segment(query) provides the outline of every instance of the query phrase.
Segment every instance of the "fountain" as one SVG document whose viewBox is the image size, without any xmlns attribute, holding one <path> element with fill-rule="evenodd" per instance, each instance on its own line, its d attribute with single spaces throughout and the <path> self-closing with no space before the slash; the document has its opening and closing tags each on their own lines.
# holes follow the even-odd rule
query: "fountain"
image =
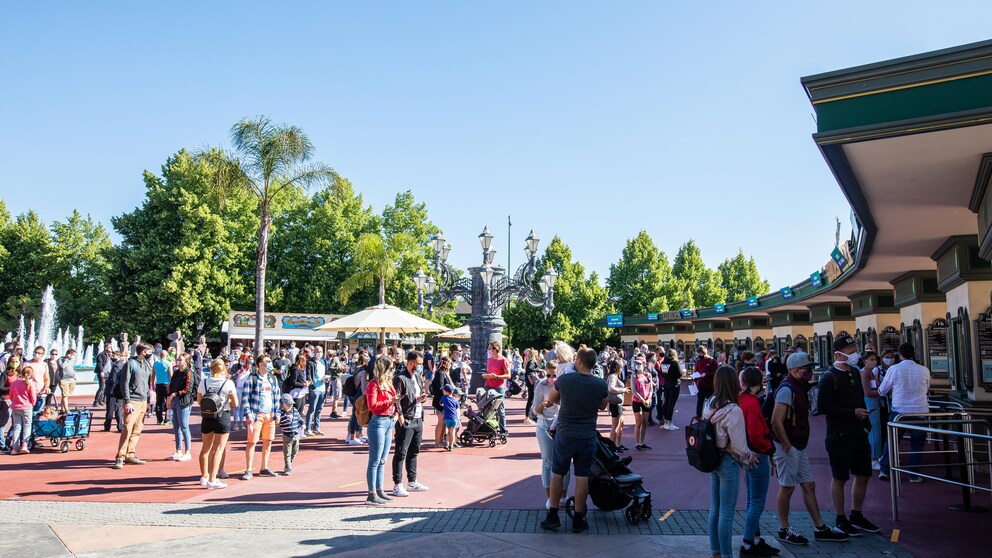
<svg viewBox="0 0 992 558">
<path fill-rule="evenodd" d="M 4 346 L 8 343 L 12 342 L 13 338 L 12 332 L 8 332 L 5 337 L 4 340 Z"/>
<path fill-rule="evenodd" d="M 48 348 L 50 348 L 57 339 L 55 318 L 57 309 L 57 304 L 54 297 L 54 291 L 52 286 L 48 285 L 43 294 L 41 305 L 38 338 L 38 345 Z M 61 332 L 58 332 L 58 336 L 61 336 Z M 62 341 L 58 340 L 61 346 Z"/>
<path fill-rule="evenodd" d="M 114 352 L 118 352 L 120 349 L 120 347 L 116 338 L 111 338 L 111 346 Z"/>
<path fill-rule="evenodd" d="M 77 366 L 84 368 L 90 368 L 95 366 L 94 357 L 94 351 L 95 345 L 91 344 L 91 345 L 86 346 L 84 355 L 81 359 Z"/>
<path fill-rule="evenodd" d="M 97 350 L 97 354 L 102 354 L 105 350 L 105 344 L 103 339 L 101 338 L 98 345 Z"/>
<path fill-rule="evenodd" d="M 35 327 L 35 321 L 33 318 L 30 323 L 30 331 L 24 351 L 26 355 L 31 354 L 30 352 L 34 350 L 37 345 L 37 341 Z"/>
<path fill-rule="evenodd" d="M 23 315 L 21 315 L 19 320 L 18 335 L 18 341 L 21 345 L 24 350 L 28 350 L 22 346 L 26 341 L 25 334 L 26 336 L 25 324 Z"/>
<path fill-rule="evenodd" d="M 86 350 L 83 340 L 84 334 L 84 330 L 81 324 L 78 328 L 77 335 L 75 339 L 75 343 L 76 355 L 75 364 L 78 366 L 84 365 L 85 360 L 84 358 L 84 354 Z"/>
</svg>

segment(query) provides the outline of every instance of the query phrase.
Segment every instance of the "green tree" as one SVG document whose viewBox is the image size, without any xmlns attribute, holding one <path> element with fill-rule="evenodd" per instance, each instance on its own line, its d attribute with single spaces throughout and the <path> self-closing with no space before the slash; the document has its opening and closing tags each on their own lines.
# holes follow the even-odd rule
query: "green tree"
<svg viewBox="0 0 992 558">
<path fill-rule="evenodd" d="M 385 238 L 377 233 L 364 233 L 357 240 L 353 258 L 354 272 L 339 286 L 339 294 L 342 304 L 347 304 L 351 296 L 360 291 L 378 285 L 378 305 L 386 305 L 386 287 L 397 275 L 399 261 L 403 258 L 403 254 L 413 248 L 413 238 L 407 233 L 401 232 Z"/>
<path fill-rule="evenodd" d="M 146 170 L 144 177 L 146 196 L 141 206 L 112 220 L 113 227 L 121 237 L 121 242 L 111 250 L 108 278 L 111 298 L 107 309 L 116 332 L 124 331 L 159 340 L 177 327 L 186 332 L 195 332 L 197 321 L 208 325 L 206 333 L 219 334 L 219 326 L 232 308 L 251 303 L 252 252 L 256 228 L 257 199 L 243 191 L 232 191 L 218 203 L 216 186 L 220 175 L 226 171 L 229 162 L 223 151 L 215 150 L 194 154 L 182 149 L 163 164 L 161 178 Z"/>
<path fill-rule="evenodd" d="M 680 247 L 673 264 L 672 272 L 680 287 L 682 294 L 679 301 L 687 303 L 681 308 L 703 307 L 726 302 L 726 293 L 720 285 L 720 275 L 707 267 L 702 260 L 701 252 L 694 240 L 690 239 Z"/>
<path fill-rule="evenodd" d="M 577 262 L 573 262 L 571 251 L 557 235 L 551 241 L 542 257 L 538 259 L 535 283 L 550 266 L 558 272 L 558 277 L 554 290 L 555 310 L 546 317 L 541 309 L 525 303 L 517 302 L 504 311 L 504 318 L 514 333 L 515 346 L 550 347 L 555 340 L 562 340 L 577 344 L 584 343 L 594 348 L 601 346 L 611 333 L 605 328 L 596 326 L 595 322 L 613 310 L 606 288 L 600 284 L 596 272 L 586 277 L 584 267 Z"/>
<path fill-rule="evenodd" d="M 256 323 L 255 350 L 260 353 L 264 346 L 264 323 L 266 272 L 268 260 L 268 246 L 272 217 L 271 212 L 273 204 L 283 193 L 294 188 L 308 188 L 333 181 L 338 176 L 331 167 L 319 162 L 310 162 L 313 156 L 314 148 L 308 137 L 298 127 L 272 123 L 267 117 L 262 116 L 254 119 L 242 119 L 231 128 L 231 139 L 236 156 L 219 176 L 218 184 L 223 195 L 235 191 L 249 192 L 257 198 L 258 218 L 257 254 L 255 272 L 255 305 Z"/>
<path fill-rule="evenodd" d="M 628 240 L 619 262 L 610 265 L 610 272 L 606 285 L 618 312 L 630 316 L 669 310 L 669 298 L 674 296 L 673 288 L 677 286 L 672 277 L 672 271 L 666 255 L 659 250 L 651 238 L 645 231 L 641 230 L 637 236 Z"/>
<path fill-rule="evenodd" d="M 751 296 L 758 296 L 768 293 L 770 289 L 770 285 L 768 281 L 761 278 L 753 257 L 747 259 L 740 249 L 738 254 L 733 258 L 724 261 L 717 267 L 721 277 L 721 285 L 727 294 L 727 300 L 732 301 L 743 300 Z"/>
<path fill-rule="evenodd" d="M 57 259 L 49 230 L 33 210 L 19 215 L 0 230 L 0 244 L 4 249 L 5 255 L 4 260 L 3 279 L 0 283 L 0 300 L 4 301 L 8 314 L 16 308 L 23 306 L 21 297 L 26 296 L 39 302 L 46 285 L 57 283 L 58 275 L 56 267 Z"/>
<path fill-rule="evenodd" d="M 273 214 L 272 252 L 279 255 L 272 260 L 268 275 L 267 302 L 275 311 L 296 312 L 311 312 L 317 309 L 323 312 L 337 313 L 345 310 L 338 295 L 338 286 L 352 273 L 350 267 L 358 238 L 363 232 L 373 232 L 378 219 L 370 207 L 365 205 L 361 194 L 356 194 L 351 183 L 343 178 L 337 178 L 331 185 L 314 193 L 311 198 L 304 195 L 289 196 L 284 208 Z"/>
<path fill-rule="evenodd" d="M 63 325 L 85 325 L 91 333 L 97 337 L 104 336 L 111 333 L 107 305 L 107 273 L 109 269 L 108 255 L 113 246 L 105 228 L 88 214 L 85 218 L 75 209 L 65 222 L 54 222 L 51 228 L 58 280 L 55 286 L 55 296 L 58 301 L 59 322 Z"/>
</svg>

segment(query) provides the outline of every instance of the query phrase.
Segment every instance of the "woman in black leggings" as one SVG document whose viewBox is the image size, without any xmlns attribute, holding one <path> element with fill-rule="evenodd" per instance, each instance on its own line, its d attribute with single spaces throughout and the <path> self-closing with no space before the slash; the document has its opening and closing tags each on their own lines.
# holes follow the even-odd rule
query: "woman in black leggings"
<svg viewBox="0 0 992 558">
<path fill-rule="evenodd" d="M 537 382 L 541 380 L 541 369 L 540 364 L 537 360 L 537 353 L 535 349 L 527 349 L 525 354 L 526 358 L 525 371 L 525 382 L 527 389 L 527 400 L 525 408 L 525 421 L 529 424 L 533 424 L 531 417 L 531 411 L 533 406 L 534 394 L 534 389 Z"/>
<path fill-rule="evenodd" d="M 661 364 L 661 374 L 664 379 L 664 388 L 663 414 L 664 424 L 660 427 L 666 430 L 679 430 L 678 426 L 672 423 L 672 420 L 677 400 L 680 393 L 680 383 L 682 372 L 678 359 L 678 355 L 676 349 L 669 349 L 666 357 Z"/>
</svg>

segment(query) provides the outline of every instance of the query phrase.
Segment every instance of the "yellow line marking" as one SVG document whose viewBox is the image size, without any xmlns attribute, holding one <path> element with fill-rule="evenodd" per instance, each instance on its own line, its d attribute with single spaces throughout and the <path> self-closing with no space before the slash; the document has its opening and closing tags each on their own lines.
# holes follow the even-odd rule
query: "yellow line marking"
<svg viewBox="0 0 992 558">
<path fill-rule="evenodd" d="M 900 533 L 900 529 L 893 529 L 890 541 L 894 543 L 897 543 L 899 538 Z"/>
<path fill-rule="evenodd" d="M 354 486 L 362 484 L 366 482 L 366 481 L 362 480 L 364 481 L 359 481 L 344 485 L 339 486 L 339 488 L 345 488 Z"/>
<path fill-rule="evenodd" d="M 665 521 L 674 513 L 675 509 L 670 509 L 658 520 L 661 521 Z"/>
<path fill-rule="evenodd" d="M 502 497 L 502 495 L 497 495 L 492 497 L 491 497 L 481 501 L 480 503 L 486 503 Z"/>
</svg>

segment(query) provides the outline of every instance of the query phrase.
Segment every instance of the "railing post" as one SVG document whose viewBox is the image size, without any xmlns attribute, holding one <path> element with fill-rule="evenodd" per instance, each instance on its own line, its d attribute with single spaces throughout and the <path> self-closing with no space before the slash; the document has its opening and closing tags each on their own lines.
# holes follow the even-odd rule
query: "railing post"
<svg viewBox="0 0 992 558">
<path fill-rule="evenodd" d="M 889 469 L 890 481 L 890 488 L 892 511 L 892 517 L 893 521 L 899 521 L 898 506 L 898 485 L 896 471 L 892 469 L 896 464 L 894 456 L 894 451 L 893 436 L 896 432 L 896 428 L 890 424 L 887 425 L 888 435 Z"/>
</svg>

